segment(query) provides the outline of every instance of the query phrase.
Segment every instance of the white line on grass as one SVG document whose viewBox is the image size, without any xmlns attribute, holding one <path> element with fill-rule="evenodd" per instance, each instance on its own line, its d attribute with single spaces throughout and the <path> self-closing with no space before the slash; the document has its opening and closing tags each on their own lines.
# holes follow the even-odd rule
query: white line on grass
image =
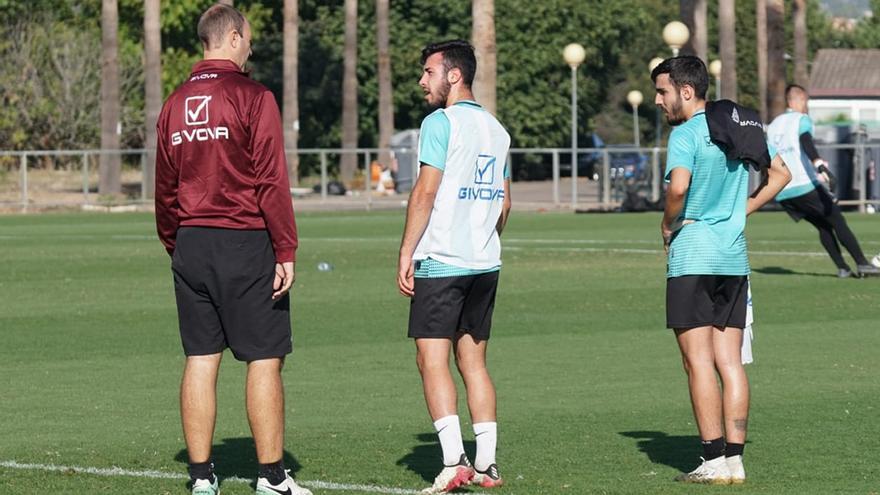
<svg viewBox="0 0 880 495">
<path fill-rule="evenodd" d="M 98 476 L 113 477 L 129 477 L 153 479 L 186 480 L 188 476 L 178 473 L 174 473 L 152 470 L 131 470 L 118 467 L 105 468 L 29 463 L 22 463 L 12 460 L 0 461 L 0 467 L 12 469 L 72 473 L 80 473 Z M 340 491 L 357 491 L 371 493 L 394 495 L 409 495 L 420 494 L 418 490 L 357 484 L 346 484 L 317 480 L 305 481 L 297 480 L 298 483 L 304 486 L 317 489 Z M 250 483 L 254 480 L 238 477 L 227 477 L 220 480 L 224 482 L 245 483 Z M 472 495 L 480 495 L 476 493 Z"/>
</svg>

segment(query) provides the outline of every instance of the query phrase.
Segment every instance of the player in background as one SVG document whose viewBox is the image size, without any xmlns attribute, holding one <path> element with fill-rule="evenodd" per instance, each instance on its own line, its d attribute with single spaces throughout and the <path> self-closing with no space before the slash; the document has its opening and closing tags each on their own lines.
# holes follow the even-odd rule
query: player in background
<svg viewBox="0 0 880 495">
<path fill-rule="evenodd" d="M 510 143 L 509 135 L 498 121 L 475 101 L 471 89 L 476 69 L 474 49 L 467 41 L 454 40 L 428 45 L 422 52 L 423 73 L 419 82 L 428 104 L 438 109 L 423 120 L 419 140 L 420 172 L 408 203 L 406 223 L 399 252 L 398 287 L 401 294 L 411 298 L 408 336 L 415 339 L 418 366 L 422 379 L 425 399 L 442 447 L 444 467 L 426 493 L 444 493 L 471 482 L 487 488 L 502 485 L 495 457 L 497 434 L 495 390 L 486 366 L 486 355 L 501 261 L 500 235 L 506 223 L 511 203 L 508 165 L 506 161 Z M 468 404 L 477 446 L 473 468 L 464 451 L 457 406 L 457 392 L 449 367 L 449 351 L 454 351 L 457 367 L 466 387 Z"/>
<path fill-rule="evenodd" d="M 812 138 L 813 124 L 808 114 L 809 95 L 803 87 L 794 84 L 787 86 L 785 94 L 788 108 L 785 113 L 775 118 L 767 128 L 768 139 L 776 148 L 790 167 L 793 179 L 775 198 L 795 221 L 805 219 L 818 230 L 821 243 L 837 267 L 839 278 L 848 278 L 854 274 L 844 259 L 838 242 L 844 246 L 856 262 L 856 276 L 877 275 L 880 271 L 867 260 L 855 236 L 850 229 L 838 205 L 824 185 L 830 186 L 830 174 L 827 162 L 820 157 Z"/>
<path fill-rule="evenodd" d="M 781 158 L 774 156 L 769 167 L 767 184 L 752 198 L 748 198 L 748 167 L 743 162 L 730 160 L 711 140 L 705 112 L 708 75 L 703 61 L 691 55 L 664 60 L 651 74 L 656 90 L 655 102 L 665 114 L 669 124 L 675 126 L 669 138 L 666 174 L 668 189 L 661 233 L 668 256 L 667 283 L 667 326 L 674 330 L 688 378 L 690 397 L 704 452 L 704 462 L 692 472 L 680 475 L 677 480 L 687 482 L 723 484 L 744 482 L 743 452 L 746 439 L 749 405 L 749 386 L 740 356 L 746 317 L 748 261 L 744 231 L 747 214 L 757 210 L 780 190 L 790 177 Z M 767 148 L 762 134 L 758 133 L 758 141 L 750 145 Z"/>
</svg>

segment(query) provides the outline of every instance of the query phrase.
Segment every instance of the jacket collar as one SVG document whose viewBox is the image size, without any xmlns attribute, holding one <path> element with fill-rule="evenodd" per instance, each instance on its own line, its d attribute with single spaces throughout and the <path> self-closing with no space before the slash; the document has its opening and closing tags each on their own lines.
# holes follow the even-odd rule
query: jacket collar
<svg viewBox="0 0 880 495">
<path fill-rule="evenodd" d="M 206 59 L 198 62 L 192 67 L 191 75 L 203 72 L 212 71 L 235 72 L 246 76 L 250 75 L 248 73 L 243 71 L 233 62 L 227 59 Z"/>
</svg>

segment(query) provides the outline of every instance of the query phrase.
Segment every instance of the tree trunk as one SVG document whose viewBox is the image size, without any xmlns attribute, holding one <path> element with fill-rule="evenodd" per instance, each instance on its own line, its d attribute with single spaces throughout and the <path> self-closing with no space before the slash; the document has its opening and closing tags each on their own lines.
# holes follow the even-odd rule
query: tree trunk
<svg viewBox="0 0 880 495">
<path fill-rule="evenodd" d="M 233 0 L 218 0 L 217 3 L 222 4 L 224 4 L 230 6 L 234 6 L 234 4 Z"/>
<path fill-rule="evenodd" d="M 784 92 L 786 85 L 785 36 L 785 25 L 784 0 L 767 0 L 767 11 L 768 73 L 767 98 L 768 104 L 768 119 L 771 120 L 785 111 L 786 107 Z"/>
<path fill-rule="evenodd" d="M 389 0 L 376 0 L 378 69 L 379 103 L 379 148 L 385 149 L 390 147 L 391 140 L 394 129 L 394 110 L 391 65 L 390 53 L 389 14 Z M 379 155 L 380 164 L 387 167 L 391 166 L 391 153 L 384 152 Z"/>
<path fill-rule="evenodd" d="M 807 35 L 806 12 L 807 6 L 805 0 L 794 0 L 793 4 L 794 30 L 794 79 L 795 83 L 808 89 L 809 81 L 807 62 Z"/>
<path fill-rule="evenodd" d="M 344 8 L 345 14 L 344 41 L 344 59 L 342 125 L 342 149 L 357 149 L 358 137 L 357 78 L 356 70 L 357 62 L 357 24 L 358 18 L 357 14 L 358 4 L 357 0 L 345 0 Z M 357 155 L 353 153 L 343 153 L 340 162 L 340 178 L 347 186 L 352 182 L 357 165 Z"/>
<path fill-rule="evenodd" d="M 145 198 L 154 198 L 155 178 L 155 167 L 157 136 L 157 121 L 162 105 L 161 72 L 161 38 L 160 15 L 160 0 L 144 0 L 144 7 L 145 93 L 145 148 L 148 150 L 144 173 Z"/>
<path fill-rule="evenodd" d="M 283 125 L 284 146 L 287 154 L 288 175 L 291 185 L 295 186 L 299 185 L 299 163 L 298 148 L 299 118 L 298 87 L 298 28 L 299 24 L 298 11 L 298 0 L 284 0 L 283 15 Z"/>
<path fill-rule="evenodd" d="M 679 0 L 680 12 L 680 18 L 687 26 L 690 31 L 691 35 L 688 41 L 681 49 L 681 54 L 695 55 L 708 64 L 708 45 L 707 22 L 707 4 L 706 0 Z"/>
<path fill-rule="evenodd" d="M 759 112 L 763 123 L 768 123 L 767 94 L 767 77 L 768 69 L 767 48 L 768 44 L 767 39 L 767 11 L 766 0 L 756 0 L 756 29 L 757 69 L 759 100 Z"/>
<path fill-rule="evenodd" d="M 101 20 L 102 34 L 102 68 L 101 91 L 101 149 L 108 153 L 100 154 L 99 183 L 99 195 L 114 195 L 121 193 L 120 165 L 121 161 L 118 152 L 120 145 L 119 129 L 120 121 L 120 89 L 118 47 L 118 8 L 116 0 L 102 0 L 102 16 Z"/>
<path fill-rule="evenodd" d="M 497 65 L 496 58 L 497 53 L 494 14 L 494 0 L 472 0 L 472 42 L 475 48 L 475 54 L 477 62 L 477 68 L 473 88 L 475 100 L 491 113 L 496 114 Z"/>
<path fill-rule="evenodd" d="M 735 0 L 719 0 L 719 36 L 720 54 L 722 67 L 721 76 L 721 98 L 736 101 L 738 92 L 737 85 L 736 50 L 735 15 Z"/>
</svg>

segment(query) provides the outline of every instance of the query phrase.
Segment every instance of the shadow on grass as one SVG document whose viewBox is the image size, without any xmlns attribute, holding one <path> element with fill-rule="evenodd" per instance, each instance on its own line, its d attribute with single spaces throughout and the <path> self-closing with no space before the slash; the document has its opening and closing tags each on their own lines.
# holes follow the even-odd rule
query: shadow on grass
<svg viewBox="0 0 880 495">
<path fill-rule="evenodd" d="M 407 454 L 397 461 L 396 465 L 404 466 L 409 470 L 419 475 L 427 482 L 432 483 L 435 477 L 442 468 L 442 452 L 437 435 L 433 433 L 424 433 L 416 435 L 416 439 L 422 443 L 414 446 L 409 454 Z M 464 441 L 465 452 L 474 453 L 476 448 L 475 441 Z"/>
<path fill-rule="evenodd" d="M 255 488 L 255 479 L 258 473 L 258 466 L 254 441 L 249 437 L 244 438 L 225 438 L 218 444 L 214 444 L 212 448 L 212 458 L 215 465 L 215 472 L 220 479 L 231 477 L 238 477 L 253 480 L 250 487 Z M 299 471 L 302 467 L 293 455 L 285 449 L 283 455 L 284 466 L 293 474 Z M 188 464 L 187 449 L 181 449 L 173 459 L 184 464 Z"/>
<path fill-rule="evenodd" d="M 796 275 L 820 277 L 836 277 L 836 274 L 832 273 L 799 272 L 794 271 L 786 268 L 773 266 L 768 267 L 752 268 L 752 271 L 757 273 L 769 275 Z"/>
<path fill-rule="evenodd" d="M 679 436 L 670 436 L 663 432 L 655 431 L 627 431 L 618 433 L 626 437 L 637 439 L 637 448 L 648 456 L 653 463 L 662 464 L 672 467 L 680 471 L 685 472 L 692 470 L 698 463 L 701 452 L 700 447 L 700 439 L 697 435 Z"/>
</svg>

